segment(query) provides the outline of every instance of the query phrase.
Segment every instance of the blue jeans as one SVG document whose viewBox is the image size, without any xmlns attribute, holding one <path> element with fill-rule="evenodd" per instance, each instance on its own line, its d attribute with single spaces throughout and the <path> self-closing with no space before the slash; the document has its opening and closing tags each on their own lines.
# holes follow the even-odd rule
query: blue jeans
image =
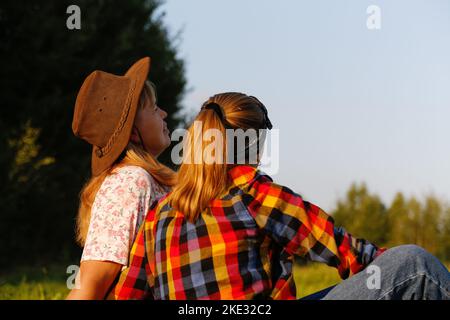
<svg viewBox="0 0 450 320">
<path fill-rule="evenodd" d="M 345 280 L 335 286 L 327 288 L 309 296 L 303 298 L 302 300 L 403 300 L 450 300 L 450 273 L 442 263 L 435 257 L 420 247 L 415 245 L 401 245 L 390 249 L 386 251 L 369 264 L 365 269 Z"/>
</svg>

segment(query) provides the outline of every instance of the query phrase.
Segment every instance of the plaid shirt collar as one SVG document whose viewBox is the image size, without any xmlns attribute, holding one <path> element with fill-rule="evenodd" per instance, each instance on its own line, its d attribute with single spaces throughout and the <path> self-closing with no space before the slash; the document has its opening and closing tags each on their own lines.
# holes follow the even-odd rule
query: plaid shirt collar
<svg viewBox="0 0 450 320">
<path fill-rule="evenodd" d="M 238 165 L 228 170 L 228 175 L 230 179 L 232 184 L 235 186 L 239 186 L 243 185 L 248 184 L 253 180 L 254 180 L 257 174 L 258 170 L 257 168 L 252 166 L 246 165 Z"/>
</svg>

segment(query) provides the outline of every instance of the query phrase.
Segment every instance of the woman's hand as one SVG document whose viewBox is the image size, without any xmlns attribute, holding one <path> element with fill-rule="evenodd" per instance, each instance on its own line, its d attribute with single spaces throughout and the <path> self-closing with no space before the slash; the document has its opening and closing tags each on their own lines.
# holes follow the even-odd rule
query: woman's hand
<svg viewBox="0 0 450 320">
<path fill-rule="evenodd" d="M 106 261 L 83 261 L 82 260 L 76 283 L 80 285 L 70 292 L 66 299 L 69 300 L 101 300 L 105 298 L 110 288 L 117 276 L 123 266 L 117 263 Z"/>
</svg>

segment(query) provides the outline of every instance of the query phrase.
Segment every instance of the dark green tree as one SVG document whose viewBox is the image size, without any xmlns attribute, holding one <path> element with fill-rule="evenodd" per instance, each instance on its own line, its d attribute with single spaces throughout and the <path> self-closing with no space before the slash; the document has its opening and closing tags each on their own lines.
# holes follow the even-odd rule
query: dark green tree
<svg viewBox="0 0 450 320">
<path fill-rule="evenodd" d="M 448 207 L 444 210 L 444 214 L 443 218 L 441 222 L 442 230 L 441 235 L 439 241 L 439 246 L 437 254 L 444 261 L 450 261 L 450 208 Z"/>
<path fill-rule="evenodd" d="M 388 210 L 389 237 L 388 245 L 391 246 L 412 243 L 412 239 L 410 227 L 412 222 L 408 214 L 408 210 L 407 201 L 402 193 L 397 193 Z"/>
<path fill-rule="evenodd" d="M 357 237 L 366 239 L 379 245 L 384 245 L 387 240 L 387 215 L 385 206 L 377 195 L 370 194 L 365 184 L 358 185 L 354 183 L 350 188 L 344 200 L 339 200 L 336 209 L 333 213 L 336 225 L 340 225 L 346 228 L 348 232 Z"/>
<path fill-rule="evenodd" d="M 78 256 L 79 252 L 73 241 L 73 229 L 78 203 L 78 193 L 89 176 L 90 147 L 74 137 L 71 130 L 71 123 L 76 95 L 84 78 L 96 68 L 117 74 L 123 74 L 132 63 L 142 56 L 151 56 L 152 64 L 149 78 L 157 85 L 159 105 L 169 113 L 168 124 L 171 129 L 177 126 L 179 120 L 174 116 L 180 108 L 180 103 L 185 88 L 184 63 L 177 56 L 176 39 L 169 35 L 158 9 L 161 3 L 157 0 L 59 1 L 32 1 L 2 0 L 0 4 L 0 95 L 2 99 L 0 110 L 0 208 L 0 269 L 20 263 L 29 264 Z M 70 30 L 66 27 L 67 7 L 74 4 L 81 8 L 81 30 Z"/>
<path fill-rule="evenodd" d="M 407 225 L 407 229 L 409 230 L 411 243 L 419 245 L 422 243 L 422 239 L 421 230 L 423 224 L 422 221 L 422 214 L 423 206 L 414 196 L 409 199 L 407 204 L 409 221 Z"/>
<path fill-rule="evenodd" d="M 443 231 L 444 213 L 444 209 L 442 205 L 438 199 L 431 195 L 426 197 L 425 202 L 422 214 L 422 228 L 421 226 L 422 240 L 421 245 L 426 249 L 433 253 L 437 254 L 439 250 L 441 235 Z"/>
</svg>

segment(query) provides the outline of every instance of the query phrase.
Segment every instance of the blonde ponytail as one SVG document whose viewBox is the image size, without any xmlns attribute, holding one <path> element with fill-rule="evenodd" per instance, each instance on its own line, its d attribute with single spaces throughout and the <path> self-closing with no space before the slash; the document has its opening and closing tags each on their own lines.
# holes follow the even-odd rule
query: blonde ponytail
<svg viewBox="0 0 450 320">
<path fill-rule="evenodd" d="M 190 140 L 183 149 L 183 161 L 178 171 L 179 180 L 168 197 L 170 205 L 175 209 L 183 213 L 187 220 L 194 222 L 199 216 L 210 204 L 211 200 L 219 197 L 229 186 L 227 174 L 230 164 L 227 164 L 228 155 L 226 137 L 226 130 L 223 120 L 214 109 L 202 109 L 188 130 L 187 136 Z M 226 121 L 227 125 L 237 129 L 249 129 L 260 128 L 265 119 L 259 101 L 244 94 L 231 92 L 215 95 L 204 104 L 213 103 L 218 104 L 222 111 L 222 116 Z M 202 140 L 206 131 L 212 129 L 219 130 L 224 142 L 215 157 L 223 161 L 208 161 L 209 153 L 204 150 L 209 147 Z M 197 122 L 201 123 L 201 130 L 194 130 Z M 200 155 L 202 161 L 198 163 L 194 159 Z"/>
</svg>

